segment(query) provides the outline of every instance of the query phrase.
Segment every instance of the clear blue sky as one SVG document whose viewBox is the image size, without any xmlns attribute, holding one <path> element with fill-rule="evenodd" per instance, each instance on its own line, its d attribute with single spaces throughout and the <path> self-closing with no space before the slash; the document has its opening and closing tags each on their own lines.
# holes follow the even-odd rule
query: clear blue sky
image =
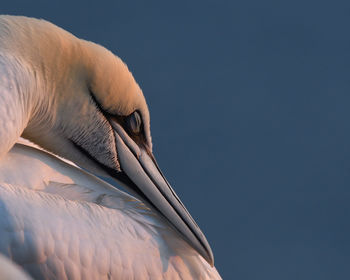
<svg viewBox="0 0 350 280">
<path fill-rule="evenodd" d="M 294 280 L 299 279 L 350 279 L 350 176 L 350 72 L 350 1 L 344 1 L 85 1 L 12 1 L 1 3 L 1 13 L 16 14 L 45 18 L 78 36 L 104 45 L 126 61 L 143 90 L 149 104 L 155 153 L 164 172 L 205 233 L 213 248 L 217 267 L 224 279 Z"/>
</svg>

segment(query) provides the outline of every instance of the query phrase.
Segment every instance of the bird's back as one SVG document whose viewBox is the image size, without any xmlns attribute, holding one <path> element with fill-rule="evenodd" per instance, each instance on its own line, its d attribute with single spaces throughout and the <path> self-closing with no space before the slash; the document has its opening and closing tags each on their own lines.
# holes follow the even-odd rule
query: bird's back
<svg viewBox="0 0 350 280">
<path fill-rule="evenodd" d="M 195 251 L 156 213 L 146 207 L 141 202 L 82 170 L 47 153 L 31 147 L 18 144 L 0 161 L 0 251 L 20 265 L 36 279 L 210 279 L 220 279 L 218 273 Z"/>
</svg>

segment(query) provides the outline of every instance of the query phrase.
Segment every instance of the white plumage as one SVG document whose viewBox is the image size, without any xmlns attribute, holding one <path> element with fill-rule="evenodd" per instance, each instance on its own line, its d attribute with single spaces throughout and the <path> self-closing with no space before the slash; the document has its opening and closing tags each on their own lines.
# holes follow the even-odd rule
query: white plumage
<svg viewBox="0 0 350 280">
<path fill-rule="evenodd" d="M 0 18 L 0 38 L 9 40 L 0 44 L 0 168 L 0 252 L 20 266 L 36 279 L 221 279 L 216 270 L 207 263 L 213 261 L 210 249 L 204 237 L 171 188 L 152 163 L 148 110 L 141 91 L 124 64 L 118 58 L 114 64 L 106 60 L 105 65 L 119 81 L 115 86 L 113 79 L 103 77 L 101 65 L 94 66 L 94 72 L 83 77 L 86 73 L 80 69 L 91 68 L 92 54 L 112 58 L 110 53 L 98 46 L 82 41 L 44 21 L 6 16 Z M 126 172 L 132 186 L 143 192 L 146 200 L 163 214 L 162 215 L 139 200 L 119 190 L 70 162 L 48 153 L 28 143 L 13 145 L 21 134 L 49 150 L 68 158 L 91 171 L 107 174 L 105 170 L 117 178 Z M 134 113 L 136 109 L 141 114 L 144 136 L 132 136 L 125 124 L 124 117 Z M 91 49 L 86 56 L 90 66 L 72 61 L 76 41 L 85 46 L 81 50 Z M 64 45 L 62 58 L 68 59 L 65 63 L 48 53 L 48 46 Z M 35 47 L 29 46 L 30 52 L 22 45 L 47 35 L 47 42 L 35 43 L 39 53 L 35 53 Z M 86 93 L 86 88 L 93 89 L 98 105 L 93 103 Z M 146 178 L 151 183 L 144 183 L 142 178 Z M 52 39 L 50 31 L 56 35 Z"/>
<path fill-rule="evenodd" d="M 1 234 L 0 251 L 20 265 L 36 279 L 111 279 L 181 279 L 219 279 L 217 272 L 168 226 L 164 220 L 138 200 L 74 166 L 38 149 L 20 144 L 16 145 L 0 162 L 0 228 Z"/>
</svg>

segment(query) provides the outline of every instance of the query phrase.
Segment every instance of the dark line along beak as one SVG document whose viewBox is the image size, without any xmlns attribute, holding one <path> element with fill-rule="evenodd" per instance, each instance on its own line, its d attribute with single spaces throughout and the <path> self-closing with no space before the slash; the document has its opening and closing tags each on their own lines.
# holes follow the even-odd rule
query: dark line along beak
<svg viewBox="0 0 350 280">
<path fill-rule="evenodd" d="M 212 266 L 214 265 L 214 258 L 210 247 L 205 237 L 198 226 L 190 215 L 161 172 L 153 156 L 148 154 L 145 150 L 141 148 L 132 140 L 118 123 L 113 122 L 112 125 L 115 131 L 116 144 L 119 162 L 122 170 L 128 178 L 122 178 L 115 176 L 117 180 L 121 180 L 126 186 L 139 195 L 144 198 L 165 217 L 176 230 L 181 233 L 185 240 Z"/>
</svg>

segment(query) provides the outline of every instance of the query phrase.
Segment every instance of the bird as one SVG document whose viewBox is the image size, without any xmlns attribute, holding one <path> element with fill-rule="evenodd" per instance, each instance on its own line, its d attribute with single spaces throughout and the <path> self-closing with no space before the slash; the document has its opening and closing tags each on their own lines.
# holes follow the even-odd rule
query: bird
<svg viewBox="0 0 350 280">
<path fill-rule="evenodd" d="M 213 253 L 204 235 L 162 173 L 153 154 L 149 111 L 143 92 L 126 65 L 119 57 L 100 45 L 81 39 L 45 20 L 19 16 L 1 15 L 0 21 L 0 253 L 21 267 L 35 279 L 222 279 L 214 266 Z M 108 178 L 124 188 L 127 193 L 113 185 L 100 178 Z"/>
</svg>

